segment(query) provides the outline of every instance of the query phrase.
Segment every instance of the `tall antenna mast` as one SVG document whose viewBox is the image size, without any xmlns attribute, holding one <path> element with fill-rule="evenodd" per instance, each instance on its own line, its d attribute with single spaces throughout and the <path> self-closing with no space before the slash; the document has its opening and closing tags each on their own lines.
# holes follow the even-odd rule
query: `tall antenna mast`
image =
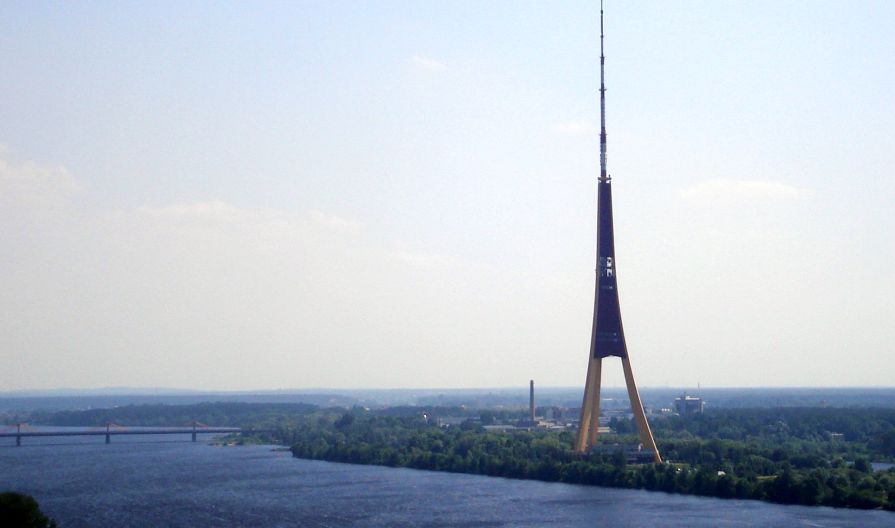
<svg viewBox="0 0 895 528">
<path fill-rule="evenodd" d="M 624 336 L 618 292 L 614 237 L 611 184 L 606 165 L 605 84 L 605 68 L 603 20 L 603 6 L 601 0 L 600 9 L 600 95 L 601 117 L 600 146 L 600 174 L 597 186 L 597 259 L 595 297 L 589 359 L 577 439 L 575 445 L 576 452 L 585 453 L 596 443 L 599 431 L 601 375 L 603 358 L 616 357 L 621 359 L 628 396 L 643 450 L 651 454 L 655 463 L 661 463 L 662 459 L 649 426 L 635 382 Z"/>
<path fill-rule="evenodd" d="M 600 144 L 600 176 L 599 181 L 604 182 L 609 181 L 609 177 L 607 173 L 606 148 L 607 148 L 606 139 L 605 102 L 605 85 L 604 80 L 605 76 L 604 71 L 604 65 L 605 61 L 603 45 L 604 38 L 603 27 L 603 6 L 601 0 L 600 7 L 600 28 L 601 32 L 600 37 L 601 50 L 600 63 L 601 68 L 600 71 L 601 80 L 600 89 L 600 113 L 601 121 Z"/>
</svg>

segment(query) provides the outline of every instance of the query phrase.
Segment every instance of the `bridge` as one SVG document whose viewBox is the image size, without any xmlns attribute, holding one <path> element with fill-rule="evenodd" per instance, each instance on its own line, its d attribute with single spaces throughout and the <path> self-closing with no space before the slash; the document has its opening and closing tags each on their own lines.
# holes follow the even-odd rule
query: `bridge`
<svg viewBox="0 0 895 528">
<path fill-rule="evenodd" d="M 16 446 L 22 446 L 22 438 L 35 437 L 99 436 L 105 436 L 105 444 L 111 444 L 111 436 L 130 435 L 160 435 L 191 434 L 191 441 L 196 443 L 198 434 L 247 434 L 273 432 L 269 429 L 246 429 L 238 427 L 215 427 L 193 421 L 190 427 L 130 428 L 109 422 L 104 428 L 96 429 L 53 431 L 34 431 L 25 423 L 14 424 L 15 431 L 10 431 L 11 427 L 6 430 L 0 430 L 0 438 L 16 438 Z"/>
</svg>

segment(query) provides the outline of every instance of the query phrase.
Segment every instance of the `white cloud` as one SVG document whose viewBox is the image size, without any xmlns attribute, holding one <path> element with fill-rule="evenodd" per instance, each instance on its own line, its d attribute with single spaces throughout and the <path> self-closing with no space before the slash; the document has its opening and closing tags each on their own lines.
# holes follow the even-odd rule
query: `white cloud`
<svg viewBox="0 0 895 528">
<path fill-rule="evenodd" d="M 439 71 L 443 71 L 447 69 L 446 65 L 434 59 L 428 57 L 424 57 L 419 55 L 415 55 L 411 58 L 411 62 L 418 67 L 426 70 L 435 72 Z"/>
<path fill-rule="evenodd" d="M 325 213 L 319 210 L 313 209 L 306 214 L 315 222 L 320 225 L 326 226 L 333 230 L 344 232 L 358 232 L 363 228 L 363 224 L 358 221 L 337 216 Z"/>
<path fill-rule="evenodd" d="M 550 128 L 553 133 L 567 135 L 580 135 L 591 134 L 596 131 L 596 127 L 592 122 L 585 120 L 581 120 L 577 121 L 560 122 L 552 124 Z"/>
<path fill-rule="evenodd" d="M 223 221 L 231 221 L 245 217 L 250 213 L 246 210 L 240 209 L 230 204 L 217 200 L 184 204 L 175 204 L 159 207 L 144 206 L 136 208 L 135 212 L 140 215 L 155 218 L 184 219 L 199 219 Z"/>
<path fill-rule="evenodd" d="M 453 257 L 437 254 L 422 253 L 400 250 L 396 252 L 396 257 L 402 262 L 414 268 L 423 268 L 433 270 L 440 270 L 461 265 L 461 261 Z"/>
<path fill-rule="evenodd" d="M 0 303 L 11 317 L 0 318 L 0 361 L 10 366 L 11 388 L 59 386 L 107 386 L 109 378 L 133 386 L 157 385 L 216 388 L 437 384 L 454 364 L 454 351 L 478 348 L 493 329 L 486 314 L 501 310 L 487 299 L 506 299 L 511 293 L 491 294 L 502 282 L 447 255 L 426 254 L 381 240 L 360 222 L 318 210 L 299 212 L 269 208 L 245 207 L 222 199 L 124 208 L 99 213 L 68 205 L 55 211 L 58 222 L 43 222 L 42 207 L 0 208 L 0 253 L 12 257 L 0 259 Z M 15 172 L 15 181 L 56 182 L 43 187 L 68 188 L 69 174 L 63 170 L 28 165 L 29 170 Z M 482 376 L 466 383 L 487 384 L 490 378 L 485 364 L 473 369 Z M 430 358 L 425 373 L 406 367 L 417 363 L 421 353 Z M 506 326 L 514 318 L 509 312 L 502 316 Z M 516 354 L 519 343 L 506 348 Z M 4 182 L 11 180 L 7 163 Z"/>
<path fill-rule="evenodd" d="M 789 184 L 771 181 L 750 180 L 712 179 L 695 184 L 680 191 L 680 196 L 689 202 L 703 204 L 725 204 L 749 202 L 771 202 L 797 200 L 807 198 L 809 194 L 807 190 L 799 188 Z"/>
<path fill-rule="evenodd" d="M 9 160 L 10 152 L 7 148 L 0 146 L 0 205 L 7 207 L 27 207 L 43 209 L 50 208 L 56 208 L 66 203 L 74 193 L 79 190 L 79 186 L 66 168 L 59 166 L 44 166 L 29 162 L 17 163 Z"/>
<path fill-rule="evenodd" d="M 363 234 L 363 225 L 359 222 L 315 210 L 299 213 L 269 208 L 251 208 L 241 207 L 219 200 L 176 204 L 158 207 L 144 206 L 131 210 L 116 211 L 113 215 L 106 215 L 106 221 L 117 226 L 119 230 L 144 233 L 148 238 L 158 240 L 161 236 L 170 241 L 178 240 L 198 246 L 218 245 L 217 250 L 227 252 L 234 250 L 241 251 L 284 254 L 320 254 L 322 249 L 331 250 Z"/>
</svg>

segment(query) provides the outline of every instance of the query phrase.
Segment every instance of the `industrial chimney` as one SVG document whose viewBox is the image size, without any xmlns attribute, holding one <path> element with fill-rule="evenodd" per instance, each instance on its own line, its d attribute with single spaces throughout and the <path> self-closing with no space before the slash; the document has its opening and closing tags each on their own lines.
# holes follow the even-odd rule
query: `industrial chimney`
<svg viewBox="0 0 895 528">
<path fill-rule="evenodd" d="M 534 388 L 534 380 L 530 380 L 530 421 L 533 425 L 535 422 L 535 411 Z"/>
</svg>

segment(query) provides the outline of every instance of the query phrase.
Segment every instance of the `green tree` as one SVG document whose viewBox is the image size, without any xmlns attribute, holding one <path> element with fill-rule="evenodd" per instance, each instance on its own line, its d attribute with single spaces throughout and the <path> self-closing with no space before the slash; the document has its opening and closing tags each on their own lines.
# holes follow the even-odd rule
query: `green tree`
<svg viewBox="0 0 895 528">
<path fill-rule="evenodd" d="M 56 526 L 55 522 L 46 517 L 40 510 L 37 502 L 30 496 L 12 492 L 0 493 L 0 526 L 7 528 L 48 528 Z"/>
</svg>

